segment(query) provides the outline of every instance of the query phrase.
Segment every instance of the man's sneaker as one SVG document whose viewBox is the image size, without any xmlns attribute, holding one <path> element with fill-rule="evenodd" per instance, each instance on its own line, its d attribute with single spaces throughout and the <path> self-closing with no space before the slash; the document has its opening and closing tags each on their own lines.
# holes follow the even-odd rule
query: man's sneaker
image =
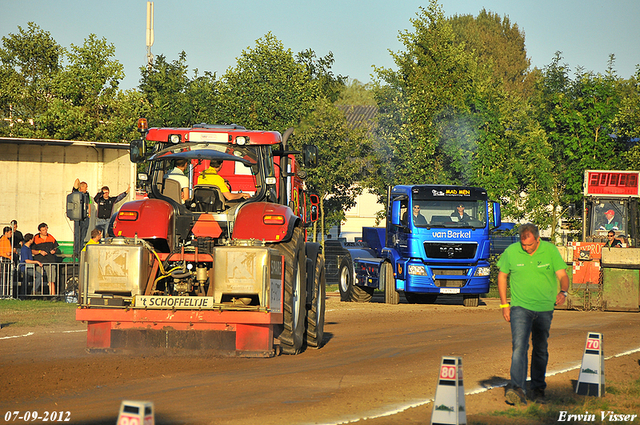
<svg viewBox="0 0 640 425">
<path fill-rule="evenodd" d="M 536 403 L 541 404 L 546 404 L 547 400 L 546 401 L 545 393 L 544 389 L 540 389 L 537 388 L 530 390 L 530 400 L 531 400 Z"/>
<path fill-rule="evenodd" d="M 511 405 L 527 405 L 526 397 L 524 391 L 520 388 L 510 388 L 506 390 L 505 397 L 507 403 Z"/>
</svg>

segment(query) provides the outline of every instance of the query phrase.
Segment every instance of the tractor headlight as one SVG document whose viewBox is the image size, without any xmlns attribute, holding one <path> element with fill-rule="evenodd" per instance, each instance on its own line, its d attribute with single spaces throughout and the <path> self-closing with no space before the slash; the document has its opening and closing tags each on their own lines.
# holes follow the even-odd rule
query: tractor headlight
<svg viewBox="0 0 640 425">
<path fill-rule="evenodd" d="M 237 145 L 247 145 L 249 142 L 249 137 L 247 136 L 237 136 L 235 140 Z"/>
<path fill-rule="evenodd" d="M 177 144 L 180 143 L 181 139 L 181 135 L 179 134 L 172 134 L 170 135 L 169 136 L 169 142 L 173 144 Z"/>
</svg>

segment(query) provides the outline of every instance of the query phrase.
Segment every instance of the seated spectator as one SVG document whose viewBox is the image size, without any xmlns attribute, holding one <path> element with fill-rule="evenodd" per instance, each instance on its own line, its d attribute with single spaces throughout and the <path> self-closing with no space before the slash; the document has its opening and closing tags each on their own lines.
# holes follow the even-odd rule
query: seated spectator
<svg viewBox="0 0 640 425">
<path fill-rule="evenodd" d="M 31 247 L 33 243 L 33 234 L 27 233 L 24 237 L 20 255 L 20 263 L 19 268 L 20 272 L 24 274 L 25 279 L 24 282 L 28 284 L 35 278 L 33 290 L 32 294 L 36 294 L 41 291 L 42 283 L 42 262 L 33 259 Z"/>
<path fill-rule="evenodd" d="M 59 246 L 56 240 L 52 235 L 48 234 L 48 227 L 46 223 L 41 223 L 38 227 L 39 233 L 35 235 L 32 247 L 32 252 L 34 259 L 44 264 L 45 273 L 48 279 L 49 289 L 49 295 L 56 295 L 56 287 L 55 283 L 56 279 L 57 264 L 58 260 L 57 255 Z"/>
</svg>

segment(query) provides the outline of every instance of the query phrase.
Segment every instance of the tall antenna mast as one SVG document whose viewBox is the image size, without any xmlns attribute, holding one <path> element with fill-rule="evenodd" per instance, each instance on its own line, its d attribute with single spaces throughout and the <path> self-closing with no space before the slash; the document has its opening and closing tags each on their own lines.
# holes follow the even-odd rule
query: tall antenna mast
<svg viewBox="0 0 640 425">
<path fill-rule="evenodd" d="M 147 1 L 147 13 L 146 36 L 146 41 L 147 63 L 147 67 L 152 68 L 154 56 L 151 52 L 151 47 L 154 43 L 154 2 L 150 1 Z"/>
</svg>

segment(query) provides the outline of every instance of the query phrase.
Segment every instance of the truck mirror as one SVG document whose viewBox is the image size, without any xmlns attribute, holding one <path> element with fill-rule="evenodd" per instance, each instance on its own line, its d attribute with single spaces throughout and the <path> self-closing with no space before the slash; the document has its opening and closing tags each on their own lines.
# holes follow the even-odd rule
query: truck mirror
<svg viewBox="0 0 640 425">
<path fill-rule="evenodd" d="M 401 224 L 401 212 L 400 214 L 401 208 L 401 204 L 399 201 L 395 201 L 392 203 L 391 214 L 391 224 L 393 225 L 400 226 Z"/>
<path fill-rule="evenodd" d="M 501 211 L 499 202 L 492 202 L 493 206 L 493 227 L 495 228 L 500 227 L 502 223 L 501 220 Z"/>
<path fill-rule="evenodd" d="M 142 163 L 145 159 L 146 149 L 146 145 L 144 139 L 139 139 L 130 142 L 130 161 L 134 163 Z"/>
<path fill-rule="evenodd" d="M 313 145 L 305 145 L 303 148 L 303 162 L 305 166 L 309 168 L 313 168 L 317 167 L 318 161 L 317 159 L 318 153 L 317 147 Z"/>
</svg>

